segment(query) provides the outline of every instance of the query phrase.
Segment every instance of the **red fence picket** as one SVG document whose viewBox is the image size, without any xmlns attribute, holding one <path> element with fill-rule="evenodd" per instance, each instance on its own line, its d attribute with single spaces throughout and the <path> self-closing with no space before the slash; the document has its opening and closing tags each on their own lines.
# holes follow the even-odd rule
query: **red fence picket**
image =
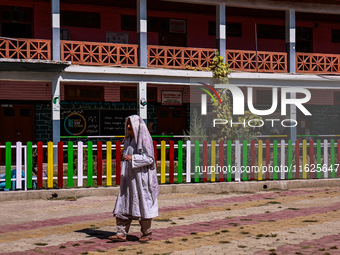
<svg viewBox="0 0 340 255">
<path fill-rule="evenodd" d="M 300 166 L 299 162 L 300 152 L 300 147 L 299 140 L 296 140 L 295 145 L 295 152 L 296 150 L 295 157 L 296 155 L 295 160 L 295 179 L 299 179 L 300 177 Z"/>
<path fill-rule="evenodd" d="M 314 164 L 314 142 L 312 139 L 310 142 L 310 166 L 313 166 Z M 313 179 L 314 177 L 314 171 L 310 171 L 310 179 Z"/>
<path fill-rule="evenodd" d="M 203 171 L 202 169 L 203 173 L 203 182 L 207 182 L 207 169 L 208 149 L 207 151 L 208 147 L 207 140 L 203 141 Z"/>
<path fill-rule="evenodd" d="M 253 139 L 251 142 L 251 160 L 250 165 L 251 171 L 250 176 L 250 180 L 255 180 L 254 165 L 255 167 L 255 142 Z"/>
<path fill-rule="evenodd" d="M 63 142 L 58 142 L 58 187 L 61 188 L 63 187 Z"/>
<path fill-rule="evenodd" d="M 174 183 L 174 141 L 171 140 L 170 143 L 169 160 L 169 181 L 170 183 Z"/>
<path fill-rule="evenodd" d="M 154 157 L 156 169 L 157 169 L 157 141 L 153 141 L 154 153 Z"/>
<path fill-rule="evenodd" d="M 97 185 L 102 185 L 103 166 L 102 153 L 102 143 L 103 142 L 99 141 L 97 143 Z"/>
<path fill-rule="evenodd" d="M 37 145 L 37 188 L 42 188 L 43 186 L 43 144 L 42 142 L 38 142 Z"/>
<path fill-rule="evenodd" d="M 222 140 L 219 143 L 219 164 L 220 168 L 219 175 L 219 181 L 222 182 L 223 182 L 223 174 L 224 158 L 224 144 Z"/>
<path fill-rule="evenodd" d="M 270 178 L 270 173 L 269 169 L 270 163 L 270 140 L 266 140 L 266 164 L 267 168 L 266 175 L 266 180 L 269 180 Z"/>
<path fill-rule="evenodd" d="M 118 141 L 116 143 L 116 185 L 120 185 L 121 166 L 121 143 L 122 142 Z"/>
</svg>

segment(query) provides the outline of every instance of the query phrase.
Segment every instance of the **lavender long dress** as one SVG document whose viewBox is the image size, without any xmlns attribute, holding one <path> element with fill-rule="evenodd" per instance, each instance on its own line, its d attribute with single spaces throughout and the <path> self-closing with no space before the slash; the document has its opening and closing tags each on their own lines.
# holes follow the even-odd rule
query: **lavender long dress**
<svg viewBox="0 0 340 255">
<path fill-rule="evenodd" d="M 155 191 L 154 186 L 156 170 L 154 166 L 154 159 L 147 154 L 140 152 L 138 154 L 136 139 L 131 139 L 128 137 L 124 143 L 124 155 L 132 155 L 132 161 L 123 161 L 122 165 L 120 190 L 117 199 L 113 214 L 115 217 L 124 218 L 122 219 L 130 218 L 139 219 L 143 218 L 148 219 L 153 218 L 158 216 L 158 210 L 157 193 L 155 196 L 153 192 L 158 192 L 158 185 Z"/>
</svg>

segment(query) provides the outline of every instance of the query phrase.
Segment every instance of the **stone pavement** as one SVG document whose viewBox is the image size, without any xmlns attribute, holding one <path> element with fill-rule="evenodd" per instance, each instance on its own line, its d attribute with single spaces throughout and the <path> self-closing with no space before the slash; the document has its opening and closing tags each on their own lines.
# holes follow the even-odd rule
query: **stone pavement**
<svg viewBox="0 0 340 255">
<path fill-rule="evenodd" d="M 0 253 L 7 254 L 166 254 L 293 254 L 340 254 L 340 188 L 310 188 L 239 193 L 197 194 L 198 193 L 161 194 L 159 198 L 160 216 L 153 221 L 153 240 L 145 244 L 141 244 L 137 241 L 139 236 L 139 225 L 137 221 L 133 223 L 127 243 L 113 243 L 108 240 L 108 236 L 114 234 L 115 228 L 115 222 L 112 216 L 112 211 L 115 201 L 115 196 L 85 197 L 62 199 L 51 199 L 8 201 L 1 202 L 0 241 Z"/>
</svg>

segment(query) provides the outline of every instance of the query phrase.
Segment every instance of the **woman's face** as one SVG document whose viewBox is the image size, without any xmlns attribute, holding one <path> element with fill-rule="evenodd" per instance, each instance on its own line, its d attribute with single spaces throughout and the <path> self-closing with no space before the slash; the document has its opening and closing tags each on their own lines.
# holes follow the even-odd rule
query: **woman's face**
<svg viewBox="0 0 340 255">
<path fill-rule="evenodd" d="M 128 119 L 127 126 L 127 130 L 131 138 L 134 138 L 134 135 L 131 123 L 130 119 Z"/>
</svg>

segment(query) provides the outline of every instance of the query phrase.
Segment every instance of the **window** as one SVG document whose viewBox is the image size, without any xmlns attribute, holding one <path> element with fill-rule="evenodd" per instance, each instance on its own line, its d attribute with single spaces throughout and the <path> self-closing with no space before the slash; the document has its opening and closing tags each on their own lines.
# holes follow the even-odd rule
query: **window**
<svg viewBox="0 0 340 255">
<path fill-rule="evenodd" d="M 340 43 L 340 29 L 332 29 L 332 43 Z"/>
<path fill-rule="evenodd" d="M 272 89 L 270 90 L 256 90 L 256 104 L 261 105 L 272 105 L 273 101 L 273 96 L 272 98 L 273 93 Z M 279 90 L 278 93 L 278 102 L 281 102 L 281 94 Z M 277 106 L 280 107 L 280 105 Z"/>
<path fill-rule="evenodd" d="M 148 17 L 147 27 L 147 31 L 150 32 L 169 32 L 170 28 L 170 20 L 169 18 L 157 17 Z M 135 15 L 122 15 L 121 18 L 121 30 L 124 31 L 137 31 L 137 16 Z"/>
<path fill-rule="evenodd" d="M 340 92 L 334 92 L 334 104 L 339 105 L 340 105 Z"/>
<path fill-rule="evenodd" d="M 68 101 L 104 101 L 104 91 L 103 87 L 83 86 L 65 86 L 65 100 Z"/>
<path fill-rule="evenodd" d="M 121 18 L 121 30 L 128 31 L 137 31 L 137 17 L 134 15 L 122 15 Z"/>
<path fill-rule="evenodd" d="M 93 28 L 100 28 L 101 26 L 101 18 L 99 13 L 90 12 L 86 12 L 66 11 L 61 11 L 61 25 L 64 26 L 80 27 Z"/>
<path fill-rule="evenodd" d="M 242 24 L 240 23 L 227 23 L 226 26 L 226 31 L 227 37 L 242 37 Z M 216 35 L 216 22 L 212 21 L 209 21 L 208 30 L 208 34 L 211 35 Z"/>
<path fill-rule="evenodd" d="M 128 102 L 136 102 L 137 100 L 138 95 L 137 91 L 137 87 L 126 86 L 122 86 L 120 89 L 120 97 L 121 101 Z M 153 88 L 147 88 L 147 102 L 157 102 L 157 88 L 155 87 L 151 87 Z"/>
<path fill-rule="evenodd" d="M 276 25 L 258 24 L 257 27 L 257 32 L 258 38 L 263 39 L 277 39 L 284 40 L 285 38 L 285 28 L 284 26 Z"/>
</svg>

